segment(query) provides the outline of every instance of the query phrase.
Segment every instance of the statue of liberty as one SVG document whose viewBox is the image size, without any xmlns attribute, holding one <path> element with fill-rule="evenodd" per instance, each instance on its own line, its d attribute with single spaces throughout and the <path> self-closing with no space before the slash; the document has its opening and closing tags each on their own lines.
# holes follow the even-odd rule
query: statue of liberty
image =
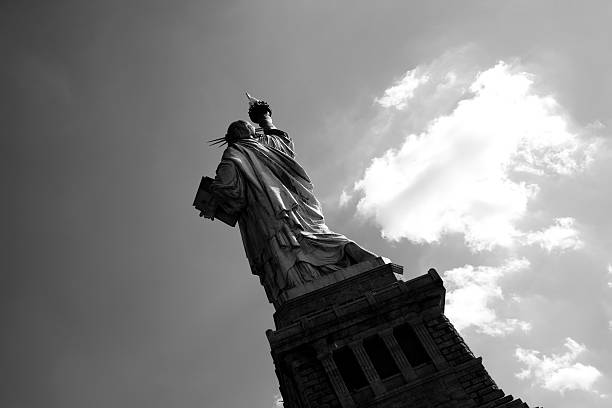
<svg viewBox="0 0 612 408">
<path fill-rule="evenodd" d="M 342 235 L 331 231 L 325 223 L 321 206 L 313 192 L 313 185 L 301 165 L 295 159 L 294 144 L 288 133 L 275 127 L 272 121 L 272 111 L 267 102 L 253 98 L 247 93 L 249 100 L 249 118 L 260 126 L 257 130 L 248 122 L 241 120 L 231 123 L 224 137 L 212 140 L 212 144 L 227 145 L 216 171 L 216 177 L 206 187 L 209 193 L 204 201 L 194 203 L 205 218 L 221 218 L 221 214 L 238 222 L 245 250 L 252 272 L 259 277 L 270 302 L 278 306 L 282 293 L 333 272 L 378 257 Z"/>
</svg>

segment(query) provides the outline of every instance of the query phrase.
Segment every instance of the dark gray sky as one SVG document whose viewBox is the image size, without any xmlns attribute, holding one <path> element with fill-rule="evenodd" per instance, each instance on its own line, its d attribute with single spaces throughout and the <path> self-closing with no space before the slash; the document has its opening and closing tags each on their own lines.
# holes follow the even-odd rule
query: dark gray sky
<svg viewBox="0 0 612 408">
<path fill-rule="evenodd" d="M 201 175 L 212 175 L 222 153 L 204 142 L 223 135 L 230 121 L 247 118 L 243 92 L 248 91 L 271 102 L 276 124 L 294 136 L 300 161 L 311 174 L 331 228 L 404 266 L 408 278 L 435 267 L 445 276 L 451 303 L 448 310 L 475 353 L 480 356 L 500 387 L 534 405 L 597 408 L 609 407 L 612 390 L 612 253 L 610 136 L 612 96 L 612 4 L 607 1 L 320 1 L 7 1 L 0 4 L 0 109 L 4 221 L 0 297 L 0 406 L 10 408 L 155 407 L 273 407 L 278 388 L 264 331 L 273 327 L 273 310 L 247 264 L 237 230 L 199 219 L 190 204 Z M 372 181 L 397 180 L 386 186 Z"/>
</svg>

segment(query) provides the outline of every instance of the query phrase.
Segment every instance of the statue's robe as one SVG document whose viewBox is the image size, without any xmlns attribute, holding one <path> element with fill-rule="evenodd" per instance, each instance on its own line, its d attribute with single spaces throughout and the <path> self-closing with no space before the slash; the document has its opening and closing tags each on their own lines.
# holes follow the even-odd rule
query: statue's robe
<svg viewBox="0 0 612 408">
<path fill-rule="evenodd" d="M 292 141 L 286 133 L 273 128 L 255 139 L 242 139 L 229 145 L 224 152 L 211 188 L 219 206 L 228 214 L 239 214 L 238 222 L 245 250 L 252 272 L 259 277 L 270 301 L 275 304 L 283 291 L 303 284 L 324 275 L 376 256 L 360 247 L 343 235 L 332 232 L 325 224 L 321 206 L 313 193 L 313 186 L 305 171 L 295 159 Z"/>
</svg>

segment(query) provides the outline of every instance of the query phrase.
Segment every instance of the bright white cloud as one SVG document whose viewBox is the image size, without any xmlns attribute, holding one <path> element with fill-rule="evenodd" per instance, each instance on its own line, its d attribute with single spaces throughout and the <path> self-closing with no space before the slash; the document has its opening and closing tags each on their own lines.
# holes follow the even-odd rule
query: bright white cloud
<svg viewBox="0 0 612 408">
<path fill-rule="evenodd" d="M 595 367 L 576 362 L 578 356 L 586 350 L 585 346 L 568 337 L 565 342 L 564 345 L 567 350 L 564 354 L 553 354 L 549 356 L 541 354 L 540 351 L 517 348 L 515 354 L 518 360 L 527 367 L 515 375 L 520 379 L 530 379 L 542 387 L 549 390 L 563 392 L 567 390 L 580 390 L 589 391 L 598 394 L 593 388 L 595 381 L 601 377 L 601 372 Z"/>
<path fill-rule="evenodd" d="M 611 288 L 612 288 L 612 264 L 608 264 L 607 270 L 608 270 L 609 279 L 611 279 L 608 282 L 608 287 Z"/>
<path fill-rule="evenodd" d="M 508 246 L 525 241 L 525 233 L 517 229 L 516 224 L 525 214 L 528 202 L 536 196 L 539 187 L 536 183 L 517 180 L 521 175 L 569 174 L 583 168 L 589 162 L 592 146 L 580 141 L 578 134 L 571 131 L 568 122 L 554 98 L 533 93 L 531 76 L 501 61 L 495 66 L 477 75 L 454 110 L 431 121 L 423 133 L 407 135 L 402 145 L 375 158 L 355 186 L 363 195 L 356 208 L 361 215 L 374 218 L 381 228 L 383 236 L 391 240 L 406 238 L 414 242 L 436 242 L 444 234 L 461 233 L 472 250 L 490 249 L 495 246 Z M 420 78 L 436 78 L 441 82 L 433 88 L 437 99 L 446 88 L 457 94 L 454 83 L 464 89 L 466 78 L 457 79 L 455 72 L 442 76 L 419 67 L 408 72 L 401 83 L 389 88 L 377 102 L 383 106 L 400 109 L 412 97 L 418 102 L 414 92 Z M 557 223 L 551 230 L 531 237 L 534 243 L 553 246 L 554 234 L 570 230 Z M 567 235 L 562 245 L 576 246 L 578 241 Z M 409 91 L 400 91 L 402 82 Z M 396 111 L 396 118 L 407 113 Z"/>
<path fill-rule="evenodd" d="M 404 109 L 407 105 L 407 101 L 413 98 L 415 90 L 421 85 L 429 81 L 429 75 L 419 75 L 417 69 L 413 70 L 409 70 L 402 79 L 398 81 L 395 85 L 385 90 L 384 96 L 380 98 L 376 98 L 375 101 L 382 106 L 387 108 L 392 107 L 398 110 Z"/>
<path fill-rule="evenodd" d="M 284 407 L 284 402 L 282 398 L 281 394 L 275 394 L 274 399 L 274 407 L 276 408 L 280 408 Z"/>
<path fill-rule="evenodd" d="M 459 331 L 469 327 L 474 327 L 478 332 L 494 336 L 501 336 L 517 330 L 527 331 L 531 328 L 530 323 L 513 318 L 500 319 L 493 307 L 495 301 L 503 300 L 504 296 L 500 284 L 500 279 L 506 275 L 524 270 L 529 267 L 529 262 L 525 259 L 512 259 L 498 267 L 468 265 L 447 271 L 443 275 L 447 289 L 445 313 Z"/>
<path fill-rule="evenodd" d="M 554 225 L 542 231 L 532 232 L 526 234 L 526 242 L 529 244 L 536 244 L 546 249 L 550 252 L 554 249 L 566 250 L 567 249 L 577 249 L 582 248 L 584 244 L 579 237 L 579 233 L 574 227 L 575 220 L 569 216 L 565 218 L 557 218 Z"/>
</svg>

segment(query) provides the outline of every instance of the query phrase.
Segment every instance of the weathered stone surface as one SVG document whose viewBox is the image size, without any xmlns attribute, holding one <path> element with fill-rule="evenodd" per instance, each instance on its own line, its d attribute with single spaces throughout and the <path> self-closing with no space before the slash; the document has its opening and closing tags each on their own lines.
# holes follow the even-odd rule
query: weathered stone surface
<svg viewBox="0 0 612 408">
<path fill-rule="evenodd" d="M 277 329 L 267 331 L 285 408 L 344 407 L 389 407 L 458 408 L 529 407 L 525 403 L 504 393 L 489 376 L 480 358 L 475 357 L 444 314 L 444 302 L 445 290 L 441 279 L 435 270 L 406 282 L 396 280 L 394 273 L 401 273 L 402 267 L 392 264 L 379 264 L 370 269 L 352 273 L 341 273 L 311 291 L 287 300 L 276 312 L 274 317 Z M 419 363 L 413 367 L 403 351 L 415 349 L 416 344 L 407 342 L 419 342 L 426 355 L 411 357 Z M 387 360 L 375 349 L 366 353 L 362 345 L 364 341 L 388 348 Z M 341 365 L 348 363 L 363 371 L 362 382 L 349 378 L 352 374 Z M 373 371 L 381 368 L 391 355 L 397 367 L 393 370 Z M 394 334 L 400 335 L 400 329 L 414 337 L 401 337 L 404 344 L 400 345 Z M 350 349 L 355 361 L 345 361 L 346 350 Z M 378 335 L 383 341 L 370 341 Z"/>
</svg>

